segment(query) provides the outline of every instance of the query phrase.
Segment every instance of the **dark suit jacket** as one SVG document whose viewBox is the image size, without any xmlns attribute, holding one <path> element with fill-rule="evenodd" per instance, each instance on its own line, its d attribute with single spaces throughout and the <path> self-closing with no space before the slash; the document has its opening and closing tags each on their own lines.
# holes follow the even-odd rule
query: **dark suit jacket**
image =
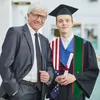
<svg viewBox="0 0 100 100">
<path fill-rule="evenodd" d="M 16 90 L 17 92 L 19 85 L 18 87 L 18 82 L 24 78 L 27 73 L 31 70 L 34 59 L 34 52 L 32 40 L 29 30 L 26 24 L 24 26 L 18 27 L 11 27 L 8 31 L 2 47 L 2 51 L 0 59 L 0 73 L 3 81 L 2 82 L 0 90 L 0 96 L 3 96 L 6 92 L 9 96 L 12 95 Z M 53 72 L 51 60 L 51 48 L 50 50 L 48 39 L 46 38 L 42 35 L 40 35 L 40 39 L 42 50 L 42 55 L 43 61 L 44 61 L 42 66 L 46 68 L 47 69 L 51 77 L 53 78 Z"/>
</svg>

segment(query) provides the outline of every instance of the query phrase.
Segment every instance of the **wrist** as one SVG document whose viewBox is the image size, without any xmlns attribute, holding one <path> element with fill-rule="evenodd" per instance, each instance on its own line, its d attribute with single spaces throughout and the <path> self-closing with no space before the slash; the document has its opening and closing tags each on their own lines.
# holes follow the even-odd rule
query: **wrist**
<svg viewBox="0 0 100 100">
<path fill-rule="evenodd" d="M 76 78 L 73 74 L 73 81 L 76 81 Z"/>
</svg>

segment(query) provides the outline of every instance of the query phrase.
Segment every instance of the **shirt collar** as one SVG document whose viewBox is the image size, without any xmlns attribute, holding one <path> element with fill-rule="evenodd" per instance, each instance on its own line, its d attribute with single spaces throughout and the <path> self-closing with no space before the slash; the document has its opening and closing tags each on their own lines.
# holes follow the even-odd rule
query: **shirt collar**
<svg viewBox="0 0 100 100">
<path fill-rule="evenodd" d="M 32 28 L 27 22 L 27 25 L 29 29 L 31 34 L 36 34 L 34 33 L 41 34 L 42 34 L 42 28 L 40 28 L 36 33 L 34 29 L 32 29 Z"/>
<path fill-rule="evenodd" d="M 67 38 L 65 38 L 61 36 L 61 40 L 65 41 L 66 42 L 70 42 L 74 36 L 74 34 L 72 34 Z"/>
</svg>

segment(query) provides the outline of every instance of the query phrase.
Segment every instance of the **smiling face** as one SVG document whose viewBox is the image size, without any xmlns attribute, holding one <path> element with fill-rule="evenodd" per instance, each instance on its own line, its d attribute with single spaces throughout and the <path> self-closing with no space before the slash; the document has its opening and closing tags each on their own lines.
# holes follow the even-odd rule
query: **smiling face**
<svg viewBox="0 0 100 100">
<path fill-rule="evenodd" d="M 36 32 L 43 26 L 47 16 L 47 12 L 45 11 L 38 10 L 34 10 L 28 14 L 28 22 L 29 24 Z"/>
<path fill-rule="evenodd" d="M 72 34 L 71 30 L 72 32 L 73 21 L 72 17 L 69 15 L 58 15 L 56 18 L 56 24 L 60 32 L 60 35 L 68 37 Z"/>
</svg>

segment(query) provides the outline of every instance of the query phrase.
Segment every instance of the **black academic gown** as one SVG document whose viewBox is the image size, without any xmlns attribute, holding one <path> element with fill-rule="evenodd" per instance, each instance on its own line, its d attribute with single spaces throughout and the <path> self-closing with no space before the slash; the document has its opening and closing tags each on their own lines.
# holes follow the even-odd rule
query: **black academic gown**
<svg viewBox="0 0 100 100">
<path fill-rule="evenodd" d="M 90 42 L 88 41 L 87 40 L 84 44 L 84 62 L 83 60 L 84 68 L 84 72 L 79 73 L 75 74 L 76 80 L 76 81 L 78 85 L 82 91 L 82 95 L 81 96 L 78 100 L 85 100 L 85 97 L 89 98 L 93 90 L 98 74 L 99 70 L 97 64 L 96 56 L 93 48 Z M 59 93 L 55 99 L 52 99 L 52 98 L 49 100 L 76 100 L 76 99 L 73 94 L 72 91 L 72 84 L 68 84 L 70 85 L 62 86 L 60 84 Z M 70 66 L 69 73 L 73 74 L 72 73 L 72 68 L 73 70 L 72 66 L 72 62 L 74 61 L 72 61 Z M 56 82 L 54 82 L 50 88 L 49 91 L 51 90 L 52 92 L 52 88 L 56 85 Z M 61 62 L 60 61 L 60 66 L 64 67 Z M 65 72 L 61 71 L 60 70 L 60 74 L 62 74 Z"/>
</svg>

